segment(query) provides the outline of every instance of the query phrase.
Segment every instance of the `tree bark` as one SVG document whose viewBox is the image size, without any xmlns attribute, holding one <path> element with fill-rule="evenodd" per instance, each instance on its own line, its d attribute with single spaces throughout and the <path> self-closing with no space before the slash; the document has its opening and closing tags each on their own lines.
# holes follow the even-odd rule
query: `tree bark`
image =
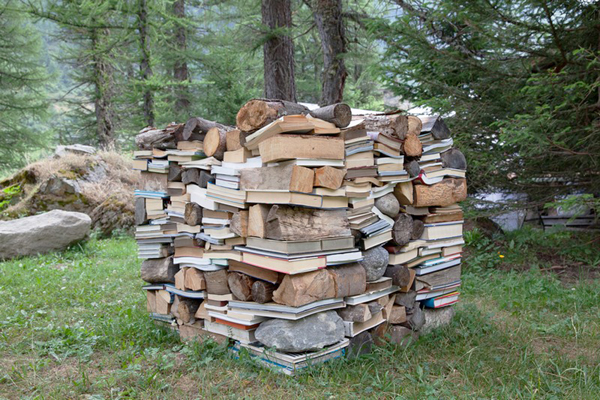
<svg viewBox="0 0 600 400">
<path fill-rule="evenodd" d="M 103 47 L 102 38 L 106 38 L 110 36 L 110 30 L 107 28 L 100 29 L 96 28 L 92 28 L 91 39 L 92 44 L 93 80 L 95 93 L 94 100 L 96 123 L 96 130 L 99 143 L 101 147 L 109 148 L 114 146 L 115 138 L 115 131 L 113 123 L 113 119 L 114 113 L 112 101 L 114 92 L 113 69 Z"/>
<path fill-rule="evenodd" d="M 272 301 L 273 293 L 276 288 L 274 284 L 260 280 L 256 280 L 253 284 L 251 290 L 252 296 L 252 300 L 258 303 L 263 304 Z"/>
<path fill-rule="evenodd" d="M 344 27 L 342 13 L 342 0 L 314 0 L 313 12 L 321 40 L 324 66 L 322 80 L 322 91 L 320 105 L 327 105 L 343 101 L 343 92 L 347 73 L 343 57 L 346 52 L 346 44 Z"/>
<path fill-rule="evenodd" d="M 261 8 L 262 18 L 262 23 L 270 30 L 267 34 L 268 38 L 263 46 L 264 60 L 264 93 L 267 98 L 296 101 L 296 90 L 294 72 L 294 48 L 292 39 L 289 34 L 289 30 L 292 26 L 291 0 L 262 0 Z"/>
<path fill-rule="evenodd" d="M 173 68 L 173 74 L 175 81 L 183 83 L 190 81 L 186 57 L 187 43 L 186 44 L 187 36 L 186 28 L 182 22 L 186 17 L 185 10 L 185 0 L 175 0 L 173 4 L 173 13 L 176 19 L 175 22 L 176 26 L 174 34 L 174 40 L 178 53 Z M 186 86 L 184 84 L 176 86 L 176 100 L 175 104 L 176 110 L 188 111 L 191 103 L 189 98 L 189 94 Z"/>
<path fill-rule="evenodd" d="M 154 126 L 154 102 L 153 93 L 147 82 L 153 74 L 151 66 L 150 57 L 149 35 L 148 6 L 147 0 L 139 0 L 138 17 L 138 27 L 140 50 L 141 55 L 140 64 L 140 72 L 143 83 L 143 109 L 144 119 L 147 126 Z"/>
</svg>

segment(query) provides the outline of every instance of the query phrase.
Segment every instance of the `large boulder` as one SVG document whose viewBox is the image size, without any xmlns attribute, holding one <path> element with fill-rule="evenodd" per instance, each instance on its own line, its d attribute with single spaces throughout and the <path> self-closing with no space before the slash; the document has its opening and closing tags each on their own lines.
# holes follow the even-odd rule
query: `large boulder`
<svg viewBox="0 0 600 400">
<path fill-rule="evenodd" d="M 290 352 L 294 353 L 319 350 L 325 347 L 339 342 L 344 339 L 344 325 L 342 320 L 335 311 L 327 311 L 306 317 L 296 321 L 292 321 L 279 319 L 274 319 L 263 322 L 257 329 L 255 333 L 256 339 L 266 346 L 282 352 Z"/>
<path fill-rule="evenodd" d="M 90 230 L 91 219 L 87 214 L 58 210 L 54 210 L 49 212 L 37 215 L 9 221 L 0 221 L 0 259 L 7 259 L 19 256 L 33 255 L 66 248 L 68 246 L 85 238 Z"/>
<path fill-rule="evenodd" d="M 455 314 L 455 310 L 454 307 L 445 307 L 437 309 L 424 309 L 425 323 L 421 330 L 425 333 L 431 332 L 431 331 L 436 329 L 450 324 Z"/>
</svg>

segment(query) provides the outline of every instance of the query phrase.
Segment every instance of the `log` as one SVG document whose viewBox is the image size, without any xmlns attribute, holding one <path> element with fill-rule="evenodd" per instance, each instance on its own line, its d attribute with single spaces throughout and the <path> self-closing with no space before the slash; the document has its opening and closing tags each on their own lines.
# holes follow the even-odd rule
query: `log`
<svg viewBox="0 0 600 400">
<path fill-rule="evenodd" d="M 252 296 L 252 300 L 257 303 L 263 304 L 272 301 L 273 297 L 273 293 L 277 286 L 269 282 L 257 280 L 252 284 L 251 292 Z"/>
<path fill-rule="evenodd" d="M 334 267 L 329 267 L 327 270 L 331 275 L 333 279 L 335 288 L 335 297 L 337 298 L 350 296 L 364 293 L 366 288 L 366 271 L 358 262 L 346 265 Z"/>
<path fill-rule="evenodd" d="M 411 160 L 404 163 L 404 168 L 408 173 L 411 178 L 413 178 L 419 175 L 421 171 L 421 168 L 419 164 L 416 160 Z"/>
<path fill-rule="evenodd" d="M 146 290 L 147 300 L 147 304 L 146 302 L 147 308 L 147 312 L 151 313 L 155 313 L 156 311 L 156 291 L 154 290 Z"/>
<path fill-rule="evenodd" d="M 408 268 L 404 265 L 391 265 L 387 267 L 384 276 L 392 278 L 393 285 L 401 287 L 409 284 L 411 279 L 411 275 Z"/>
<path fill-rule="evenodd" d="M 442 181 L 433 185 L 414 185 L 414 207 L 424 207 L 437 206 L 444 207 L 465 200 L 467 195 L 467 189 L 466 180 L 461 178 L 446 178 Z"/>
<path fill-rule="evenodd" d="M 258 144 L 259 152 L 263 163 L 275 162 L 298 158 L 324 159 L 343 160 L 345 157 L 345 145 L 343 140 L 338 136 L 297 135 L 296 135 L 286 134 L 271 137 L 263 141 Z"/>
<path fill-rule="evenodd" d="M 418 219 L 413 219 L 413 230 L 411 236 L 411 240 L 416 240 L 420 238 L 423 234 L 424 230 L 424 222 Z"/>
<path fill-rule="evenodd" d="M 379 132 L 385 135 L 403 140 L 405 138 L 408 131 L 408 120 L 407 116 L 399 114 L 395 114 L 391 115 L 369 115 L 365 116 L 364 121 L 365 127 L 367 131 Z"/>
<path fill-rule="evenodd" d="M 222 295 L 231 293 L 228 285 L 228 281 L 227 270 L 223 269 L 224 270 L 212 271 L 205 271 L 204 275 L 206 282 L 206 289 L 209 294 L 213 294 Z"/>
<path fill-rule="evenodd" d="M 188 268 L 181 268 L 175 275 L 175 285 L 176 289 L 183 290 L 185 290 L 185 270 Z"/>
<path fill-rule="evenodd" d="M 294 307 L 298 307 L 316 301 L 336 297 L 335 284 L 333 277 L 327 270 L 320 270 L 296 275 L 286 275 L 277 289 L 273 294 L 273 300 L 278 303 Z"/>
<path fill-rule="evenodd" d="M 347 237 L 351 236 L 349 221 L 345 210 L 333 210 L 311 209 L 299 207 L 273 205 L 268 214 L 266 220 L 266 237 L 270 239 L 279 240 L 315 240 L 338 237 Z"/>
<path fill-rule="evenodd" d="M 463 170 L 467 170 L 467 164 L 466 159 L 464 155 L 460 150 L 455 148 L 450 149 L 441 153 L 442 165 L 446 168 L 451 168 Z"/>
<path fill-rule="evenodd" d="M 408 116 L 408 133 L 413 133 L 411 134 L 419 135 L 422 129 L 423 125 L 423 124 L 420 118 L 416 116 Z"/>
<path fill-rule="evenodd" d="M 182 173 L 182 167 L 177 163 L 173 162 L 169 163 L 168 181 L 171 182 L 179 182 L 181 181 Z"/>
<path fill-rule="evenodd" d="M 305 106 L 295 103 L 283 100 L 256 99 L 252 99 L 241 107 L 236 116 L 236 125 L 241 131 L 248 132 L 252 132 L 263 127 L 282 116 L 289 115 L 308 114 L 309 110 Z"/>
<path fill-rule="evenodd" d="M 233 294 L 238 300 L 243 301 L 250 301 L 252 298 L 252 286 L 254 282 L 254 279 L 244 274 L 236 272 L 230 272 L 228 275 L 228 282 L 229 288 Z"/>
<path fill-rule="evenodd" d="M 318 168 L 314 171 L 314 186 L 327 188 L 335 190 L 342 186 L 343 180 L 346 174 L 346 170 L 342 169 L 338 169 L 330 166 L 326 166 Z"/>
<path fill-rule="evenodd" d="M 204 152 L 208 157 L 212 156 L 219 160 L 223 161 L 223 155 L 226 150 L 226 146 L 227 140 L 226 135 L 227 131 L 224 129 L 216 127 L 212 127 L 207 133 L 204 140 L 203 144 L 203 148 Z"/>
<path fill-rule="evenodd" d="M 248 236 L 250 236 L 262 238 L 266 238 L 266 219 L 271 206 L 267 205 L 261 204 L 257 204 L 249 207 L 249 211 L 248 232 Z"/>
<path fill-rule="evenodd" d="M 392 241 L 394 245 L 398 246 L 402 246 L 406 244 L 410 241 L 412 235 L 413 229 L 413 221 L 411 216 L 402 212 L 395 220 L 392 230 Z"/>
<path fill-rule="evenodd" d="M 195 184 L 202 188 L 207 188 L 207 184 L 216 182 L 214 176 L 204 170 L 196 168 L 188 168 L 183 170 L 182 175 L 182 182 L 187 185 L 188 184 Z"/>
<path fill-rule="evenodd" d="M 315 177 L 315 173 L 312 169 L 300 166 L 294 165 L 292 171 L 289 189 L 291 191 L 306 193 L 311 193 L 313 190 L 313 184 Z"/>
<path fill-rule="evenodd" d="M 141 278 L 148 283 L 175 283 L 175 274 L 179 271 L 179 267 L 173 263 L 173 257 L 165 257 L 167 258 L 155 259 L 147 259 L 142 262 L 141 271 Z"/>
<path fill-rule="evenodd" d="M 226 133 L 226 147 L 227 151 L 235 151 L 241 149 L 245 143 L 246 135 L 238 129 L 232 129 Z"/>
<path fill-rule="evenodd" d="M 429 117 L 422 117 L 423 124 L 422 131 L 425 132 L 430 132 L 433 138 L 437 140 L 441 140 L 446 139 L 450 137 L 450 132 L 448 128 L 442 118 L 438 116 L 431 116 Z"/>
<path fill-rule="evenodd" d="M 203 301 L 200 305 L 196 313 L 195 314 L 195 318 L 198 319 L 210 319 L 210 317 L 206 308 L 206 302 Z"/>
<path fill-rule="evenodd" d="M 245 163 L 250 156 L 251 158 L 251 152 L 245 148 L 243 147 L 239 149 L 234 151 L 228 151 L 224 152 L 223 158 L 223 162 Z"/>
<path fill-rule="evenodd" d="M 406 310 L 407 311 L 412 310 L 415 306 L 416 296 L 417 294 L 415 290 L 404 293 L 398 293 L 396 294 L 395 303 L 396 304 L 400 306 L 404 306 Z"/>
<path fill-rule="evenodd" d="M 367 304 L 359 304 L 354 306 L 350 305 L 344 308 L 337 311 L 339 316 L 345 321 L 360 322 L 365 322 L 371 318 L 372 316 L 370 309 Z"/>
<path fill-rule="evenodd" d="M 420 157 L 422 154 L 422 144 L 417 135 L 412 133 L 411 134 L 407 134 L 402 145 L 402 150 L 404 155 L 410 157 Z"/>
<path fill-rule="evenodd" d="M 156 290 L 156 313 L 165 315 L 170 314 L 171 310 L 171 294 L 165 290 Z"/>
<path fill-rule="evenodd" d="M 184 285 L 187 290 L 197 291 L 206 290 L 206 283 L 203 272 L 195 268 L 187 268 L 185 274 L 185 278 Z"/>
<path fill-rule="evenodd" d="M 166 149 L 176 149 L 176 140 L 174 136 L 162 129 L 157 129 L 153 127 L 147 127 L 140 131 L 138 135 L 135 138 L 135 142 L 138 149 L 143 150 L 152 150 L 153 148 L 165 150 Z"/>
<path fill-rule="evenodd" d="M 178 315 L 176 316 L 184 322 L 182 323 L 193 323 L 195 319 L 195 314 L 200 306 L 201 300 L 197 299 L 192 299 L 179 296 L 176 296 L 179 300 L 177 307 Z"/>
<path fill-rule="evenodd" d="M 235 213 L 234 213 L 231 219 L 230 226 L 231 231 L 237 235 L 244 238 L 248 236 L 249 210 L 241 210 Z"/>
<path fill-rule="evenodd" d="M 389 193 L 375 200 L 375 207 L 384 214 L 392 218 L 396 218 L 399 214 L 400 210 L 400 204 L 396 197 L 395 197 L 393 193 Z"/>
<path fill-rule="evenodd" d="M 374 341 L 375 345 L 379 346 L 383 346 L 388 342 L 389 338 L 389 333 L 390 326 L 387 321 L 380 324 L 371 330 L 371 334 Z"/>
<path fill-rule="evenodd" d="M 197 117 L 193 117 L 188 120 L 185 125 L 183 129 L 182 136 L 183 140 L 189 140 L 194 132 L 199 134 L 199 139 L 203 140 L 205 136 L 211 128 L 217 127 L 226 131 L 233 129 L 232 127 L 228 126 L 212 121 Z"/>
<path fill-rule="evenodd" d="M 145 199 L 140 197 L 139 197 L 135 199 L 135 214 L 134 216 L 136 225 L 143 225 L 148 223 L 148 221 L 145 203 Z"/>
<path fill-rule="evenodd" d="M 383 308 L 383 305 L 382 305 L 376 300 L 368 303 L 367 304 L 371 314 L 374 315 L 378 314 L 378 313 L 382 312 Z"/>
<path fill-rule="evenodd" d="M 185 203 L 184 216 L 184 220 L 185 224 L 192 226 L 196 226 L 201 225 L 202 216 L 203 214 L 202 207 L 195 203 Z"/>
<path fill-rule="evenodd" d="M 314 173 L 312 169 L 300 166 L 287 164 L 271 167 L 248 168 L 240 170 L 240 189 L 245 190 L 284 190 L 311 193 L 313 189 Z"/>
<path fill-rule="evenodd" d="M 406 322 L 407 318 L 406 314 L 406 310 L 404 306 L 397 305 L 393 305 L 387 319 L 390 324 L 400 324 Z"/>
<path fill-rule="evenodd" d="M 347 104 L 340 103 L 329 105 L 310 111 L 310 115 L 316 118 L 335 124 L 339 128 L 343 128 L 347 127 L 350 123 L 352 119 L 352 113 L 351 109 Z"/>
<path fill-rule="evenodd" d="M 412 205 L 413 201 L 413 185 L 412 181 L 397 183 L 394 189 L 394 195 L 398 200 L 401 205 Z"/>
</svg>

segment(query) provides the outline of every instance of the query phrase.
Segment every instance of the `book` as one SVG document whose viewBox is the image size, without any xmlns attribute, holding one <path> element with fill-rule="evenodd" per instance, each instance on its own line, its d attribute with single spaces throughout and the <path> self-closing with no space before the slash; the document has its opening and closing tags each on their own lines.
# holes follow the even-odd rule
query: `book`
<svg viewBox="0 0 600 400">
<path fill-rule="evenodd" d="M 326 256 L 314 257 L 289 260 L 278 258 L 264 256 L 247 252 L 242 252 L 242 259 L 243 262 L 254 266 L 271 270 L 281 273 L 290 275 L 313 271 L 324 268 L 326 267 L 327 263 Z"/>
<path fill-rule="evenodd" d="M 260 143 L 259 148 L 260 153 L 263 163 L 267 163 L 285 160 L 301 158 L 322 159 L 344 160 L 345 155 L 344 142 L 341 138 L 336 137 L 314 136 L 284 135 L 272 137 Z"/>
<path fill-rule="evenodd" d="M 364 322 L 357 322 L 343 321 L 345 332 L 345 337 L 353 337 L 365 331 L 373 328 L 386 321 L 383 317 L 383 313 L 380 311 L 374 315 L 368 320 Z"/>
<path fill-rule="evenodd" d="M 416 275 L 419 276 L 424 275 L 457 265 L 461 263 L 461 257 L 456 258 L 445 261 L 433 264 L 433 263 L 429 264 L 425 263 L 418 267 L 414 268 Z"/>
<path fill-rule="evenodd" d="M 458 236 L 462 235 L 463 221 L 459 221 L 458 223 L 454 222 L 447 223 L 429 224 L 425 224 L 424 231 L 421 238 L 427 240 L 443 239 L 445 238 Z"/>
<path fill-rule="evenodd" d="M 282 241 L 252 237 L 248 237 L 246 240 L 246 246 L 248 247 L 284 254 L 298 254 L 325 251 L 349 249 L 354 248 L 354 241 L 353 237 L 346 237 L 330 239 L 325 239 L 314 241 Z"/>
<path fill-rule="evenodd" d="M 460 293 L 455 291 L 433 298 L 426 299 L 423 303 L 424 306 L 428 308 L 440 308 L 452 305 L 458 302 Z"/>
<path fill-rule="evenodd" d="M 294 307 L 278 304 L 273 302 L 262 304 L 251 302 L 245 302 L 233 300 L 228 303 L 228 309 L 240 314 L 265 317 L 270 318 L 277 318 L 291 320 L 296 320 L 321 312 L 345 307 L 345 303 L 343 299 L 339 298 L 337 299 L 326 299 L 310 303 L 300 307 Z"/>
<path fill-rule="evenodd" d="M 253 330 L 247 330 L 235 328 L 231 326 L 205 320 L 204 323 L 204 330 L 213 333 L 219 334 L 233 339 L 238 341 L 242 343 L 252 343 L 256 341 Z"/>
</svg>

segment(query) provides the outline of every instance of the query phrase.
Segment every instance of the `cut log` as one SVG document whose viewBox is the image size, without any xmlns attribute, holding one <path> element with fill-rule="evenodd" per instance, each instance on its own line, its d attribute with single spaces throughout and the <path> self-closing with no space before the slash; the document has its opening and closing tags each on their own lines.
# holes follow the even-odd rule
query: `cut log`
<svg viewBox="0 0 600 400">
<path fill-rule="evenodd" d="M 409 272 L 410 276 L 408 283 L 405 285 L 400 287 L 400 292 L 406 293 L 412 290 L 413 286 L 414 288 L 413 283 L 415 282 L 416 274 L 415 270 L 411 268 L 409 268 Z"/>
<path fill-rule="evenodd" d="M 300 166 L 290 164 L 278 166 L 242 169 L 240 172 L 240 189 L 245 190 L 286 190 L 307 193 L 311 193 L 313 189 L 314 173 L 312 169 Z"/>
<path fill-rule="evenodd" d="M 321 270 L 295 275 L 285 275 L 277 290 L 273 292 L 273 300 L 278 303 L 294 307 L 298 307 L 316 301 L 335 297 L 335 283 L 332 275 L 326 270 Z"/>
<path fill-rule="evenodd" d="M 416 116 L 408 116 L 408 133 L 413 133 L 411 134 L 419 135 L 422 129 L 423 124 L 420 118 Z"/>
<path fill-rule="evenodd" d="M 155 313 L 156 311 L 156 291 L 154 290 L 146 290 L 147 300 L 147 312 L 151 313 Z"/>
<path fill-rule="evenodd" d="M 309 110 L 305 106 L 292 102 L 281 100 L 257 99 L 252 99 L 242 106 L 238 112 L 236 118 L 236 125 L 241 131 L 248 132 L 252 132 L 263 127 L 282 116 L 289 115 L 308 114 Z"/>
<path fill-rule="evenodd" d="M 306 193 L 311 193 L 313 190 L 313 184 L 315 177 L 315 173 L 312 169 L 300 166 L 294 165 L 292 169 L 291 179 L 290 184 L 289 190 L 292 191 Z"/>
<path fill-rule="evenodd" d="M 198 319 L 210 319 L 210 317 L 206 308 L 206 303 L 204 300 L 200 305 L 196 313 L 195 314 L 195 318 Z"/>
<path fill-rule="evenodd" d="M 156 313 L 165 315 L 170 314 L 172 302 L 171 298 L 171 294 L 165 290 L 156 290 Z"/>
<path fill-rule="evenodd" d="M 137 197 L 135 200 L 135 214 L 134 216 L 136 225 L 143 225 L 148 223 L 148 221 L 145 203 L 145 198 Z"/>
<path fill-rule="evenodd" d="M 465 179 L 446 178 L 442 181 L 433 185 L 414 185 L 414 207 L 424 207 L 437 206 L 444 207 L 465 200 L 467 195 L 467 187 Z"/>
<path fill-rule="evenodd" d="M 201 300 L 195 299 L 191 299 L 179 296 L 176 296 L 180 299 L 177 307 L 178 313 L 177 317 L 185 323 L 193 323 L 195 319 L 195 314 L 200 306 Z"/>
<path fill-rule="evenodd" d="M 344 140 L 337 136 L 330 137 L 326 136 L 304 135 L 287 135 L 274 136 L 259 143 L 259 152 L 263 163 L 274 162 L 298 158 L 324 159 L 343 160 L 345 156 L 345 147 Z"/>
<path fill-rule="evenodd" d="M 181 181 L 182 173 L 182 167 L 177 163 L 171 162 L 169 164 L 168 181 L 171 182 L 179 182 Z"/>
<path fill-rule="evenodd" d="M 242 149 L 245 142 L 245 137 L 247 136 L 238 129 L 232 129 L 226 133 L 226 147 L 227 151 L 234 151 Z"/>
<path fill-rule="evenodd" d="M 397 293 L 395 300 L 395 304 L 405 307 L 407 311 L 412 310 L 415 306 L 416 296 L 417 294 L 415 290 L 404 293 Z"/>
<path fill-rule="evenodd" d="M 366 271 L 358 262 L 346 265 L 328 268 L 327 270 L 331 275 L 333 279 L 335 287 L 335 297 L 337 298 L 350 296 L 364 293 L 366 288 Z"/>
<path fill-rule="evenodd" d="M 412 235 L 413 229 L 413 220 L 411 216 L 402 212 L 395 220 L 392 230 L 392 241 L 394 245 L 398 246 L 402 246 L 406 244 L 410 241 Z"/>
<path fill-rule="evenodd" d="M 396 305 L 394 305 L 391 309 L 391 311 L 387 319 L 390 324 L 400 324 L 406 322 L 407 318 L 406 314 L 406 310 L 404 306 Z"/>
<path fill-rule="evenodd" d="M 152 127 L 148 127 L 140 131 L 140 132 L 135 138 L 135 142 L 138 149 L 143 150 L 152 150 L 153 148 L 165 150 L 166 149 L 176 149 L 176 140 L 174 136 L 162 129 L 157 129 Z"/>
<path fill-rule="evenodd" d="M 266 237 L 266 221 L 268 213 L 270 209 L 269 205 L 260 204 L 256 204 L 249 208 L 248 235 L 249 236 L 264 238 Z"/>
<path fill-rule="evenodd" d="M 147 259 L 143 261 L 141 268 L 141 278 L 148 283 L 175 283 L 175 274 L 179 271 L 179 267 L 173 263 L 173 257 L 165 257 L 167 258 L 155 259 Z"/>
<path fill-rule="evenodd" d="M 206 283 L 203 272 L 195 268 L 187 268 L 185 274 L 185 280 L 184 285 L 188 290 L 197 291 L 206 290 Z"/>
<path fill-rule="evenodd" d="M 393 285 L 401 287 L 405 286 L 409 283 L 411 279 L 411 275 L 408 268 L 403 265 L 389 265 L 386 270 L 384 276 L 392 278 Z"/>
<path fill-rule="evenodd" d="M 249 210 L 241 210 L 235 213 L 234 213 L 231 219 L 230 226 L 231 231 L 237 235 L 244 238 L 248 236 Z"/>
<path fill-rule="evenodd" d="M 219 160 L 223 159 L 224 152 L 226 151 L 227 135 L 226 137 L 227 132 L 225 129 L 217 127 L 212 127 L 206 134 L 203 144 L 204 153 L 209 157 L 212 156 Z"/>
<path fill-rule="evenodd" d="M 400 204 L 396 197 L 395 197 L 393 193 L 389 193 L 375 200 L 375 207 L 384 214 L 392 218 L 396 218 L 399 214 L 400 210 Z"/>
<path fill-rule="evenodd" d="M 275 205 L 271 207 L 266 219 L 266 237 L 270 239 L 279 240 L 315 240 L 338 237 L 347 237 L 351 236 L 350 228 L 348 218 L 345 210 L 333 210 L 311 209 L 298 207 Z"/>
<path fill-rule="evenodd" d="M 181 290 L 185 290 L 185 270 L 188 268 L 181 268 L 175 275 L 175 288 Z"/>
<path fill-rule="evenodd" d="M 183 140 L 189 140 L 193 133 L 198 133 L 200 141 L 204 139 L 204 135 L 212 128 L 216 127 L 222 129 L 226 131 L 233 129 L 232 127 L 228 126 L 212 121 L 197 117 L 193 117 L 188 120 L 185 125 L 183 129 L 182 136 Z"/>
<path fill-rule="evenodd" d="M 402 150 L 404 155 L 410 157 L 420 157 L 422 154 L 422 144 L 417 135 L 410 133 L 412 134 L 407 134 L 402 145 Z"/>
<path fill-rule="evenodd" d="M 368 302 L 367 305 L 369 308 L 371 314 L 374 315 L 378 314 L 378 313 L 382 312 L 383 308 L 383 304 L 382 306 L 376 299 L 375 301 Z"/>
<path fill-rule="evenodd" d="M 233 294 L 238 300 L 243 301 L 250 301 L 252 298 L 252 286 L 255 280 L 247 275 L 236 272 L 230 272 L 228 275 L 228 282 L 229 288 Z"/>
<path fill-rule="evenodd" d="M 227 270 L 223 269 L 224 270 L 212 271 L 205 271 L 204 275 L 206 282 L 206 289 L 209 294 L 223 295 L 231 293 L 228 284 Z"/>
<path fill-rule="evenodd" d="M 413 219 L 413 229 L 411 237 L 412 241 L 413 240 L 419 239 L 423 234 L 424 230 L 424 222 L 418 219 Z"/>
<path fill-rule="evenodd" d="M 346 104 L 342 103 L 338 103 L 316 109 L 310 111 L 310 115 L 316 118 L 330 122 L 334 124 L 339 128 L 343 128 L 347 127 L 350 123 L 352 119 L 352 113 L 351 108 Z"/>
<path fill-rule="evenodd" d="M 419 164 L 416 160 L 411 160 L 404 163 L 404 168 L 408 173 L 411 178 L 417 177 L 420 173 L 421 172 L 421 168 Z M 412 183 L 410 181 L 406 183 Z"/>
<path fill-rule="evenodd" d="M 188 184 L 195 184 L 202 188 L 207 188 L 207 184 L 215 182 L 214 176 L 207 172 L 203 170 L 196 168 L 188 168 L 183 170 L 182 175 L 182 182 L 187 185 Z"/>
<path fill-rule="evenodd" d="M 394 195 L 398 200 L 401 205 L 412 205 L 413 201 L 413 185 L 412 181 L 397 183 L 394 189 Z"/>
<path fill-rule="evenodd" d="M 443 167 L 447 168 L 451 168 L 463 170 L 467 170 L 467 164 L 466 159 L 463 153 L 459 149 L 453 148 L 441 153 L 441 156 Z"/>
<path fill-rule="evenodd" d="M 450 132 L 448 128 L 442 118 L 438 116 L 431 116 L 427 117 L 422 117 L 423 125 L 422 132 L 430 132 L 433 138 L 437 140 L 441 140 L 446 139 L 450 137 Z"/>
<path fill-rule="evenodd" d="M 234 151 L 226 151 L 224 154 L 223 158 L 223 162 L 245 163 L 250 156 L 251 158 L 251 152 L 246 149 L 246 148 L 243 147 L 239 149 Z"/>
<path fill-rule="evenodd" d="M 342 186 L 343 180 L 346 174 L 346 170 L 342 169 L 338 169 L 330 166 L 324 166 L 315 170 L 314 175 L 314 186 L 327 188 L 335 190 Z"/>
<path fill-rule="evenodd" d="M 394 114 L 392 115 L 366 115 L 364 121 L 365 127 L 368 131 L 379 132 L 385 135 L 403 140 L 405 138 L 408 131 L 408 120 L 407 116 L 399 114 Z"/>
<path fill-rule="evenodd" d="M 185 224 L 192 226 L 196 226 L 201 225 L 202 215 L 203 214 L 202 207 L 195 203 L 186 203 L 184 211 L 184 220 Z"/>
<path fill-rule="evenodd" d="M 352 306 L 352 305 L 343 308 L 338 310 L 338 314 L 344 321 L 361 322 L 365 322 L 370 319 L 372 315 L 369 308 L 367 304 L 360 304 Z"/>
<path fill-rule="evenodd" d="M 273 297 L 273 293 L 276 288 L 274 284 L 260 280 L 256 280 L 253 284 L 251 289 L 252 299 L 254 302 L 262 304 L 272 301 Z"/>
</svg>

